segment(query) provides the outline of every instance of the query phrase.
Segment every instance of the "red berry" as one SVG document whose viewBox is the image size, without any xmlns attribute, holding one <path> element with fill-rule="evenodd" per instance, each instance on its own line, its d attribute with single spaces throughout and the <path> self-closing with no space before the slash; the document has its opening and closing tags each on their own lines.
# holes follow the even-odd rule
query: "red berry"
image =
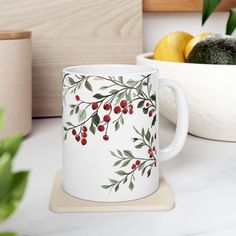
<svg viewBox="0 0 236 236">
<path fill-rule="evenodd" d="M 152 150 L 155 151 L 155 147 L 154 145 Z"/>
<path fill-rule="evenodd" d="M 82 128 L 84 132 L 87 132 L 87 127 L 86 126 L 82 126 L 84 127 Z"/>
<path fill-rule="evenodd" d="M 75 136 L 77 132 L 76 131 L 74 128 L 72 131 L 73 136 L 74 135 Z"/>
<path fill-rule="evenodd" d="M 105 115 L 103 118 L 104 121 L 106 122 L 110 122 L 111 119 L 109 115 Z"/>
<path fill-rule="evenodd" d="M 127 105 L 127 101 L 125 100 L 123 100 L 120 102 L 120 106 L 123 108 L 125 108 Z"/>
<path fill-rule="evenodd" d="M 123 114 L 127 114 L 128 110 L 127 108 L 124 108 L 122 111 Z"/>
<path fill-rule="evenodd" d="M 136 168 L 136 164 L 132 164 L 132 167 L 130 168 L 135 169 Z"/>
<path fill-rule="evenodd" d="M 116 106 L 114 109 L 114 113 L 118 114 L 119 112 L 120 114 L 121 110 L 120 106 Z"/>
<path fill-rule="evenodd" d="M 82 145 L 86 145 L 87 144 L 87 140 L 84 138 L 83 137 L 81 141 Z"/>
<path fill-rule="evenodd" d="M 153 113 L 152 111 L 149 111 L 149 117 L 152 117 Z"/>
<path fill-rule="evenodd" d="M 150 104 L 147 102 L 146 105 L 146 107 L 149 107 Z"/>
<path fill-rule="evenodd" d="M 149 154 L 153 151 L 150 149 L 152 148 L 148 149 L 148 154 Z"/>
<path fill-rule="evenodd" d="M 130 105 L 130 109 L 133 109 L 133 105 L 131 103 Z"/>
<path fill-rule="evenodd" d="M 87 137 L 87 133 L 85 132 L 83 132 L 82 135 L 83 138 L 86 138 Z"/>
<path fill-rule="evenodd" d="M 156 162 L 155 160 L 154 165 L 156 168 Z"/>
<path fill-rule="evenodd" d="M 109 140 L 109 136 L 108 135 L 104 135 L 103 138 L 105 141 Z"/>
<path fill-rule="evenodd" d="M 111 107 L 110 103 L 105 103 L 103 107 L 105 111 L 106 110 L 110 110 L 111 108 Z"/>
<path fill-rule="evenodd" d="M 105 130 L 105 129 L 104 125 L 99 125 L 98 128 L 99 131 L 101 132 Z"/>
<path fill-rule="evenodd" d="M 80 140 L 80 136 L 78 135 L 76 135 L 75 138 L 78 143 Z"/>
<path fill-rule="evenodd" d="M 80 96 L 78 95 L 76 95 L 75 98 L 78 102 L 80 100 Z"/>
<path fill-rule="evenodd" d="M 152 158 L 153 156 L 153 154 L 151 152 L 149 155 L 149 158 Z"/>
<path fill-rule="evenodd" d="M 140 160 L 136 160 L 136 165 L 139 165 L 140 164 Z"/>
<path fill-rule="evenodd" d="M 132 107 L 129 111 L 129 114 L 133 114 L 133 109 Z"/>
<path fill-rule="evenodd" d="M 95 110 L 98 108 L 98 103 L 92 103 L 92 109 Z"/>
</svg>

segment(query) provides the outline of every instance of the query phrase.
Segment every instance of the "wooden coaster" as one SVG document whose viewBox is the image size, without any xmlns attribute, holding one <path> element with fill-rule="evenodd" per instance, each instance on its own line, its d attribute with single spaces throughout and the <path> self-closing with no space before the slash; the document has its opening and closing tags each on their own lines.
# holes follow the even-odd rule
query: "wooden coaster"
<svg viewBox="0 0 236 236">
<path fill-rule="evenodd" d="M 61 170 L 57 172 L 54 182 L 50 203 L 50 209 L 55 212 L 65 213 L 80 212 L 104 212 L 137 211 L 160 211 L 172 209 L 175 205 L 173 196 L 167 183 L 164 178 L 163 174 L 160 171 L 160 184 L 159 188 L 156 192 L 149 196 L 141 199 L 130 201 L 125 202 L 107 203 L 103 203 L 83 200 L 78 198 L 73 197 L 62 190 L 61 183 L 62 172 Z"/>
</svg>

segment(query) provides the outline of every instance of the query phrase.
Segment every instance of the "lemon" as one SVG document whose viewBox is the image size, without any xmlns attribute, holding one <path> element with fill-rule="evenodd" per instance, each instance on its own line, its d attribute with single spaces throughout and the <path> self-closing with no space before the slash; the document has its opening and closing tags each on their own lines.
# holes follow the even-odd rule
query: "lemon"
<svg viewBox="0 0 236 236">
<path fill-rule="evenodd" d="M 154 54 L 153 59 L 158 60 L 166 61 L 179 62 L 185 62 L 185 58 L 184 54 L 185 52 L 185 48 L 187 44 L 193 37 L 193 36 L 186 32 L 176 31 L 178 32 L 173 32 L 167 35 L 159 41 L 154 50 Z"/>
<path fill-rule="evenodd" d="M 187 44 L 185 50 L 185 59 L 187 60 L 189 55 L 193 48 L 198 42 L 202 40 L 208 36 L 212 35 L 212 33 L 206 32 L 203 33 L 192 38 Z"/>
</svg>

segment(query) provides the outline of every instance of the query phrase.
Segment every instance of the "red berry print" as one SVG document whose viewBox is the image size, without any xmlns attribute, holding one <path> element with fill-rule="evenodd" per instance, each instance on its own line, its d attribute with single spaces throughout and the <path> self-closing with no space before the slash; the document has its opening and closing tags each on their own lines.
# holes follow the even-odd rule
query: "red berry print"
<svg viewBox="0 0 236 236">
<path fill-rule="evenodd" d="M 80 140 L 80 135 L 76 135 L 75 138 L 78 143 Z"/>
<path fill-rule="evenodd" d="M 92 109 L 94 110 L 98 109 L 98 103 L 92 103 Z"/>
<path fill-rule="evenodd" d="M 152 152 L 151 147 L 148 151 L 148 155 L 149 154 Z"/>
<path fill-rule="evenodd" d="M 83 132 L 82 135 L 83 138 L 86 138 L 87 137 L 87 133 L 85 132 Z"/>
<path fill-rule="evenodd" d="M 78 95 L 76 95 L 75 98 L 78 102 L 80 100 L 80 96 Z"/>
<path fill-rule="evenodd" d="M 153 113 L 152 111 L 149 111 L 149 117 L 152 117 Z"/>
<path fill-rule="evenodd" d="M 102 132 L 106 129 L 105 128 L 104 125 L 99 125 L 98 128 L 99 131 Z"/>
<path fill-rule="evenodd" d="M 103 118 L 104 121 L 106 122 L 110 122 L 111 119 L 109 115 L 105 115 Z"/>
<path fill-rule="evenodd" d="M 140 164 L 140 160 L 136 160 L 136 163 L 134 164 L 139 165 Z"/>
<path fill-rule="evenodd" d="M 149 107 L 150 104 L 147 102 L 146 105 L 146 107 Z"/>
<path fill-rule="evenodd" d="M 122 111 L 123 114 L 127 114 L 128 110 L 127 108 L 124 108 Z"/>
<path fill-rule="evenodd" d="M 87 127 L 85 126 L 83 126 L 82 130 L 85 132 L 87 132 Z"/>
<path fill-rule="evenodd" d="M 135 169 L 136 168 L 136 164 L 132 164 L 132 167 L 130 168 Z"/>
<path fill-rule="evenodd" d="M 111 108 L 111 107 L 110 103 L 105 103 L 103 107 L 105 111 L 106 110 L 110 110 Z"/>
<path fill-rule="evenodd" d="M 114 109 L 114 113 L 117 114 L 121 112 L 121 110 L 120 106 L 116 106 Z"/>
<path fill-rule="evenodd" d="M 133 108 L 132 108 L 130 109 L 129 110 L 129 114 L 133 114 Z"/>
<path fill-rule="evenodd" d="M 105 141 L 109 140 L 109 136 L 108 135 L 104 135 L 103 138 Z"/>
<path fill-rule="evenodd" d="M 156 161 L 155 159 L 154 165 L 156 168 Z"/>
<path fill-rule="evenodd" d="M 120 106 L 123 108 L 125 108 L 127 105 L 127 101 L 125 100 L 123 100 L 120 102 Z"/>
<path fill-rule="evenodd" d="M 156 150 L 154 145 L 152 149 L 154 152 Z"/>
<path fill-rule="evenodd" d="M 74 137 L 77 133 L 75 129 L 72 130 L 72 135 L 74 135 Z"/>
<path fill-rule="evenodd" d="M 153 154 L 151 152 L 149 155 L 149 158 L 152 158 L 153 156 Z"/>
<path fill-rule="evenodd" d="M 86 145 L 87 144 L 87 140 L 84 138 L 83 137 L 81 141 L 82 145 Z"/>
<path fill-rule="evenodd" d="M 130 105 L 130 109 L 133 109 L 133 105 L 131 103 Z"/>
</svg>

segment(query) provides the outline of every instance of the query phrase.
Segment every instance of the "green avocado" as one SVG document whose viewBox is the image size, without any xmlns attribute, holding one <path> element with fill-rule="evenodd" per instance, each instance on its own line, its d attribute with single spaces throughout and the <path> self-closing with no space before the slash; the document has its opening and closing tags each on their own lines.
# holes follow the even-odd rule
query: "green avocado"
<svg viewBox="0 0 236 236">
<path fill-rule="evenodd" d="M 189 55 L 187 62 L 190 63 L 213 64 L 223 64 L 236 65 L 236 38 L 230 36 L 220 35 L 212 35 L 198 42 L 193 48 Z"/>
</svg>

